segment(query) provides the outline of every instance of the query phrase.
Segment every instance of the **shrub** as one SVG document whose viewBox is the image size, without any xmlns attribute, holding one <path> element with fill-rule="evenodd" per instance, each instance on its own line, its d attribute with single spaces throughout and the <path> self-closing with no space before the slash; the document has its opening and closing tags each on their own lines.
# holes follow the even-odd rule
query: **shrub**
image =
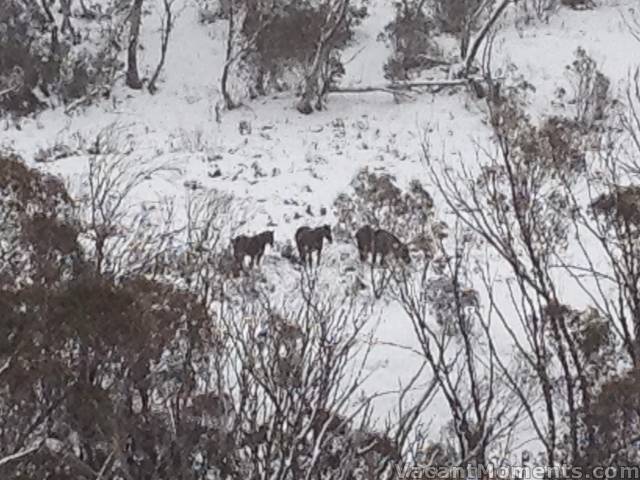
<svg viewBox="0 0 640 480">
<path fill-rule="evenodd" d="M 434 18 L 440 31 L 455 35 L 463 33 L 466 28 L 471 16 L 483 2 L 482 0 L 436 0 L 434 7 Z"/>
<path fill-rule="evenodd" d="M 593 0 L 560 0 L 561 4 L 570 8 L 575 9 L 589 9 L 595 7 L 595 4 Z"/>
<path fill-rule="evenodd" d="M 583 48 L 579 47 L 575 53 L 575 60 L 566 67 L 573 90 L 573 97 L 568 101 L 575 106 L 575 120 L 587 129 L 591 129 L 606 120 L 611 110 L 617 103 L 610 93 L 610 80 L 597 68 L 597 64 L 586 52 Z"/>
<path fill-rule="evenodd" d="M 602 194 L 592 202 L 591 207 L 594 214 L 604 216 L 609 225 L 617 224 L 634 230 L 636 236 L 640 225 L 640 186 L 636 185 L 622 186 L 618 185 L 614 185 L 611 192 Z"/>
<path fill-rule="evenodd" d="M 198 0 L 199 9 L 198 12 L 200 24 L 209 24 L 214 23 L 219 20 L 226 20 L 229 18 L 230 8 L 230 0 Z"/>
<path fill-rule="evenodd" d="M 518 7 L 521 11 L 521 13 L 524 18 L 523 20 L 525 24 L 529 24 L 532 20 L 536 19 L 540 21 L 548 21 L 550 14 L 558 10 L 559 0 L 523 0 Z"/>
<path fill-rule="evenodd" d="M 255 51 L 253 58 L 260 72 L 260 89 L 262 94 L 271 89 L 280 90 L 288 87 L 286 79 L 291 72 L 296 76 L 302 75 L 315 54 L 317 43 L 323 29 L 326 16 L 326 4 L 308 0 L 293 2 L 287 2 L 279 8 L 271 19 L 265 25 L 254 3 L 244 27 L 245 33 L 249 39 L 257 34 Z M 344 49 L 352 43 L 355 33 L 355 29 L 367 15 L 366 0 L 362 0 L 359 5 L 350 5 L 346 20 L 337 31 L 332 43 L 328 47 L 331 51 Z M 334 72 L 344 71 L 339 55 L 330 55 L 329 61 Z"/>
<path fill-rule="evenodd" d="M 95 472 L 110 470 L 109 478 L 151 478 L 162 480 L 250 476 L 294 457 L 296 470 L 282 478 L 299 478 L 317 473 L 322 478 L 348 478 L 351 472 L 374 467 L 384 477 L 390 461 L 400 461 L 404 436 L 413 424 L 403 418 L 380 433 L 371 429 L 371 412 L 347 408 L 371 400 L 356 394 L 368 372 L 362 367 L 351 368 L 351 359 L 361 357 L 359 340 L 368 321 L 367 311 L 345 304 L 311 301 L 300 292 L 301 309 L 290 296 L 284 309 L 262 303 L 267 297 L 254 289 L 238 292 L 240 305 L 225 301 L 225 311 L 211 308 L 220 297 L 209 297 L 218 263 L 195 246 L 212 245 L 205 239 L 218 233 L 213 202 L 224 201 L 214 197 L 201 204 L 203 229 L 190 206 L 188 219 L 196 222 L 188 235 L 188 258 L 185 263 L 173 262 L 163 265 L 173 275 L 198 277 L 202 283 L 183 287 L 170 276 L 163 282 L 155 267 L 146 273 L 130 268 L 115 277 L 92 267 L 91 253 L 80 249 L 76 240 L 80 231 L 72 222 L 62 223 L 69 201 L 59 181 L 29 169 L 16 157 L 4 156 L 0 158 L 0 216 L 5 222 L 0 232 L 0 398 L 0 479 L 15 480 L 30 478 L 96 478 Z M 28 259 L 24 269 L 6 270 L 5 233 L 25 233 L 14 246 Z M 84 260 L 63 271 L 57 270 L 65 258 L 53 259 L 53 251 L 64 257 L 75 253 Z M 21 283 L 24 273 L 33 271 L 33 265 L 45 267 L 48 276 Z M 11 210 L 28 228 L 6 223 Z M 183 255 L 178 243 L 172 243 L 170 259 L 176 260 Z M 145 240 L 136 228 L 135 243 Z M 345 389 L 343 377 L 351 380 Z"/>
<path fill-rule="evenodd" d="M 0 154 L 0 218 L 3 222 L 0 237 L 0 256 L 3 260 L 0 264 L 0 288 L 13 289 L 23 283 L 54 282 L 57 277 L 79 258 L 79 247 L 77 243 L 77 228 L 71 217 L 73 210 L 72 202 L 60 180 L 55 177 L 42 174 L 25 166 L 18 157 L 8 154 Z M 17 281 L 2 285 L 3 279 L 16 279 Z"/>
<path fill-rule="evenodd" d="M 424 252 L 433 252 L 433 241 L 438 234 L 434 232 L 438 227 L 434 221 L 433 212 L 434 205 L 432 197 L 416 179 L 412 181 L 406 191 L 398 186 L 394 177 L 388 174 L 377 174 L 365 168 L 360 171 L 351 182 L 352 194 L 340 194 L 334 203 L 338 226 L 336 230 L 336 236 L 350 239 L 356 230 L 365 224 L 369 224 L 375 228 L 382 228 L 395 233 L 406 241 L 411 243 L 415 248 Z"/>
<path fill-rule="evenodd" d="M 7 0 L 0 14 L 0 79 L 19 76 L 19 86 L 0 98 L 0 110 L 22 115 L 35 112 L 44 107 L 46 98 L 67 104 L 112 84 L 116 71 L 123 67 L 117 56 L 119 51 L 118 42 L 119 30 L 114 26 L 110 15 L 104 15 L 91 20 L 92 35 L 88 35 L 82 44 L 77 35 L 62 35 L 54 19 L 49 19 L 36 2 L 30 4 L 13 0 Z"/>
<path fill-rule="evenodd" d="M 396 4 L 396 18 L 386 26 L 381 38 L 387 41 L 392 49 L 392 54 L 384 66 L 385 78 L 392 80 L 408 80 L 414 72 L 419 74 L 424 69 L 432 68 L 435 64 L 434 59 L 441 57 L 442 52 L 433 39 L 436 27 L 434 21 L 426 15 L 423 9 L 419 9 L 416 3 L 405 2 Z"/>
</svg>

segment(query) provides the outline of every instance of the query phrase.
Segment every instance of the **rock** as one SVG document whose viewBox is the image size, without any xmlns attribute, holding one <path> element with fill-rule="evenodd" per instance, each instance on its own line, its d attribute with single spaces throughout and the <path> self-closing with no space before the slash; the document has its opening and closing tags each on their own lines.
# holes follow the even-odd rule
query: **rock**
<svg viewBox="0 0 640 480">
<path fill-rule="evenodd" d="M 251 127 L 251 123 L 245 120 L 243 120 L 239 122 L 238 126 L 240 135 L 246 135 L 251 134 L 252 129 Z"/>
<path fill-rule="evenodd" d="M 189 189 L 195 191 L 203 188 L 201 183 L 196 180 L 188 180 L 184 182 L 184 186 Z"/>
</svg>

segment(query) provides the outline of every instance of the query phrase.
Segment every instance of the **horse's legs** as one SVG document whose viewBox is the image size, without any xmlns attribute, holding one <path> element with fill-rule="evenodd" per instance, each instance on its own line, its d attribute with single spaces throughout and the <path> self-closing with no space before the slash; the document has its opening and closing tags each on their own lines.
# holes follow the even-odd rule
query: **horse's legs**
<svg viewBox="0 0 640 480">
<path fill-rule="evenodd" d="M 239 273 L 243 271 L 244 271 L 244 255 L 235 255 L 235 262 L 236 268 L 238 272 Z"/>
<path fill-rule="evenodd" d="M 322 249 L 322 246 L 320 246 L 319 250 L 318 248 L 317 263 L 317 267 L 320 263 Z"/>
<path fill-rule="evenodd" d="M 299 242 L 297 242 L 297 247 L 300 260 L 300 261 L 303 266 L 306 264 L 305 247 Z"/>
</svg>

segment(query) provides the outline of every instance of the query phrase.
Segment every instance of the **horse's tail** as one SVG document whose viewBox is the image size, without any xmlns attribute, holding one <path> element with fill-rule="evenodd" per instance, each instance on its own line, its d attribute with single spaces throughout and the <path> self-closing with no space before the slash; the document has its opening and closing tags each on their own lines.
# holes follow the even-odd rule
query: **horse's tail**
<svg viewBox="0 0 640 480">
<path fill-rule="evenodd" d="M 240 237 L 236 237 L 231 240 L 232 250 L 233 248 L 233 254 L 236 259 L 237 260 L 239 256 L 243 253 L 242 250 L 243 250 L 242 245 L 242 238 Z"/>
<path fill-rule="evenodd" d="M 304 263 L 305 256 L 304 251 L 304 242 L 302 236 L 303 236 L 301 231 L 297 231 L 294 237 L 300 261 Z"/>
</svg>

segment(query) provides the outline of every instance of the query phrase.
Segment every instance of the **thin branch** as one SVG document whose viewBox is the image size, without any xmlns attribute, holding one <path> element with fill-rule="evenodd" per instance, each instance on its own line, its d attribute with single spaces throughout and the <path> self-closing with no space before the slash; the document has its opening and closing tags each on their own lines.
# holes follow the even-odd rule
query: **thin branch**
<svg viewBox="0 0 640 480">
<path fill-rule="evenodd" d="M 40 449 L 42 445 L 37 445 L 39 446 L 32 447 L 13 454 L 0 459 L 0 467 L 9 463 L 16 461 L 33 453 Z"/>
</svg>

